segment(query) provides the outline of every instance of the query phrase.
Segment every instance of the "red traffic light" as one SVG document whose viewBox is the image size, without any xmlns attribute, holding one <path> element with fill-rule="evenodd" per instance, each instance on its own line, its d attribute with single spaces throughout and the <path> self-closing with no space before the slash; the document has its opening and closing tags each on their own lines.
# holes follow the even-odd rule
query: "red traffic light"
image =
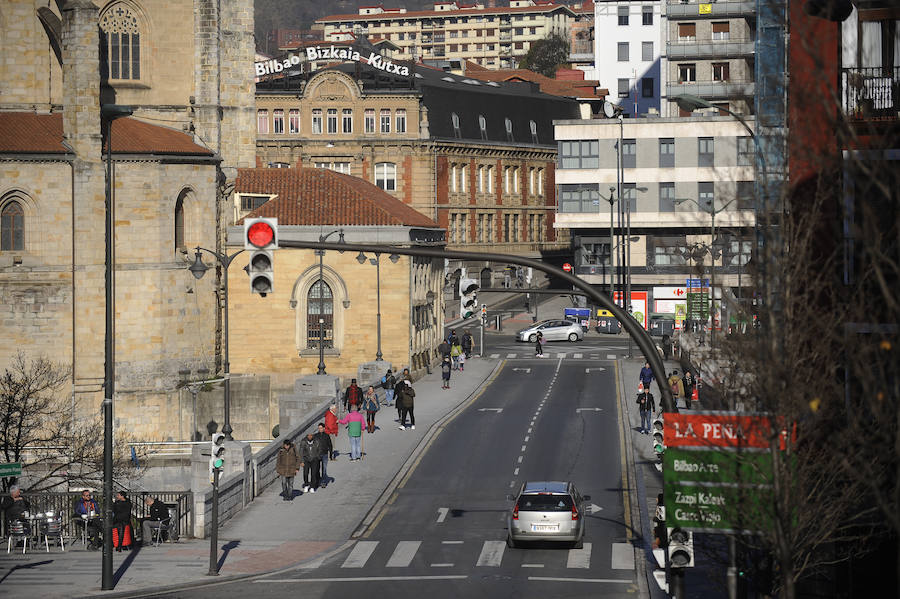
<svg viewBox="0 0 900 599">
<path fill-rule="evenodd" d="M 246 241 L 253 246 L 259 248 L 265 247 L 273 243 L 275 236 L 275 231 L 273 226 L 268 222 L 260 220 L 249 225 L 246 230 Z"/>
</svg>

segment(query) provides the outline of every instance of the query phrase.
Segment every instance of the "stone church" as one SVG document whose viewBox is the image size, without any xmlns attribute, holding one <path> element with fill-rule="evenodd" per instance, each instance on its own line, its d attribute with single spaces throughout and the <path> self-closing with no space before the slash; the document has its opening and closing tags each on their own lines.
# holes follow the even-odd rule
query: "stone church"
<svg viewBox="0 0 900 599">
<path fill-rule="evenodd" d="M 220 272 L 198 281 L 187 271 L 196 246 L 224 252 L 224 230 L 234 217 L 227 207 L 239 169 L 255 166 L 255 132 L 253 0 L 110 0 L 3 0 L 0 9 L 0 215 L 0 369 L 7 367 L 14 354 L 41 355 L 72 369 L 71 392 L 76 408 L 94 414 L 102 398 L 104 369 L 106 158 L 111 158 L 112 203 L 114 212 L 116 424 L 147 440 L 187 439 L 178 380 L 221 371 Z M 129 106 L 134 116 L 108 120 L 100 109 L 108 104 Z"/>
</svg>

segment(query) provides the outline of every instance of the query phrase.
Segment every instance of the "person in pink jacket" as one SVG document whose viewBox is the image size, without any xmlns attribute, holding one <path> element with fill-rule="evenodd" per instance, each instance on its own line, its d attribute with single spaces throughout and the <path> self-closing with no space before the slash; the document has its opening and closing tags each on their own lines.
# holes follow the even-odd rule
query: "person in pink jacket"
<svg viewBox="0 0 900 599">
<path fill-rule="evenodd" d="M 361 456 L 361 437 L 365 423 L 365 419 L 363 415 L 358 412 L 357 406 L 350 407 L 351 410 L 339 423 L 347 426 L 350 443 L 350 460 L 355 461 L 359 460 Z"/>
</svg>

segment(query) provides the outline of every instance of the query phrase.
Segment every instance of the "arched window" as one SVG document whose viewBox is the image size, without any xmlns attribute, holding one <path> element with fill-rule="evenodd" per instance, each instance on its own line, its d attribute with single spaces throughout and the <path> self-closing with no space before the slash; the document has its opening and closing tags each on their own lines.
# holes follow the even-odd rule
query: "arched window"
<svg viewBox="0 0 900 599">
<path fill-rule="evenodd" d="M 16 201 L 12 201 L 3 206 L 0 212 L 0 250 L 7 251 L 24 250 L 24 211 L 21 204 Z"/>
<path fill-rule="evenodd" d="M 110 6 L 100 17 L 99 25 L 101 30 L 101 43 L 106 55 L 108 70 L 107 75 L 109 80 L 138 80 L 142 79 L 141 58 L 141 41 L 140 22 L 136 11 L 123 2 L 118 2 Z"/>
<path fill-rule="evenodd" d="M 184 232 L 184 196 L 183 194 L 176 200 L 174 215 L 174 232 L 175 250 L 176 252 L 185 249 Z"/>
<path fill-rule="evenodd" d="M 334 306 L 332 290 L 324 280 L 315 282 L 310 288 L 307 297 L 307 349 L 319 349 L 320 338 L 324 348 L 334 348 Z"/>
</svg>

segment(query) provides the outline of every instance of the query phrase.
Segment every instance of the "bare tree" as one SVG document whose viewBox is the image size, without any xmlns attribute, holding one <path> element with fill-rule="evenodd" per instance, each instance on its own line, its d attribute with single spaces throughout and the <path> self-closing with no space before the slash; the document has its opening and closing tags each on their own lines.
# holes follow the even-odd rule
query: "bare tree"
<svg viewBox="0 0 900 599">
<path fill-rule="evenodd" d="M 72 402 L 62 393 L 70 378 L 70 370 L 53 363 L 44 357 L 30 359 L 20 351 L 0 378 L 0 449 L 6 462 L 21 462 L 25 471 L 24 481 L 29 491 L 49 490 L 67 482 L 69 486 L 100 486 L 103 474 L 103 423 L 99 413 L 90 415 L 76 414 Z M 113 463 L 115 480 L 124 486 L 141 475 L 142 471 L 132 466 L 128 435 L 117 431 L 114 440 Z M 16 480 L 8 476 L 2 482 L 4 492 Z M 145 452 L 141 451 L 136 457 L 145 457 Z"/>
</svg>

